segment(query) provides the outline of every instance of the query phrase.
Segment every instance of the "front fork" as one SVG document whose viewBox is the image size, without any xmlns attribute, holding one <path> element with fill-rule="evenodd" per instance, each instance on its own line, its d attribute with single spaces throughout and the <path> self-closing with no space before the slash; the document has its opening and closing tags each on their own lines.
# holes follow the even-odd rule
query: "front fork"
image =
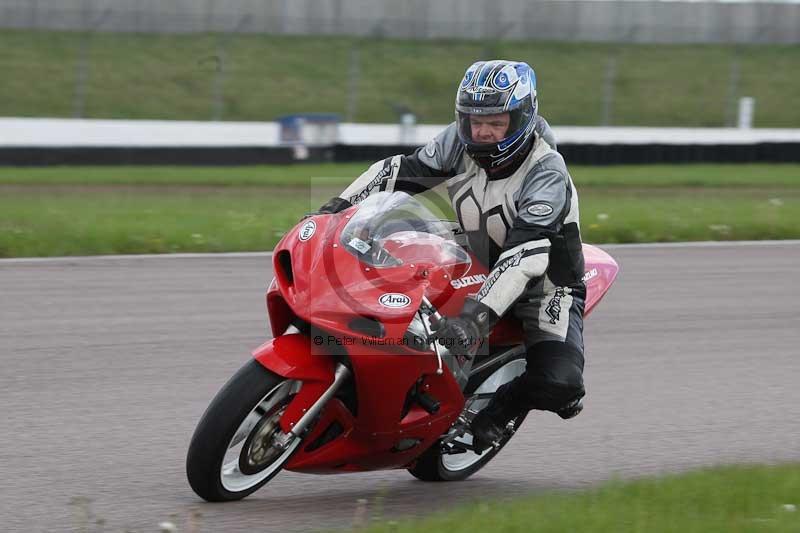
<svg viewBox="0 0 800 533">
<path fill-rule="evenodd" d="M 274 438 L 272 446 L 282 451 L 287 449 L 290 443 L 297 437 L 301 436 L 319 414 L 327 403 L 336 393 L 341 386 L 351 374 L 350 370 L 342 363 L 338 363 L 335 370 L 333 382 L 317 400 L 308 408 L 303 410 L 304 414 L 297 422 L 293 424 L 291 429 L 287 433 L 282 432 Z"/>
<path fill-rule="evenodd" d="M 350 369 L 330 356 L 313 354 L 310 347 L 311 343 L 308 337 L 290 328 L 286 333 L 268 341 L 253 352 L 253 357 L 267 369 L 287 379 L 300 381 L 303 385 L 287 407 L 280 420 L 279 446 L 285 447 L 296 436 L 303 435 L 309 428 L 311 424 L 319 415 L 325 405 L 334 395 L 351 374 Z"/>
</svg>

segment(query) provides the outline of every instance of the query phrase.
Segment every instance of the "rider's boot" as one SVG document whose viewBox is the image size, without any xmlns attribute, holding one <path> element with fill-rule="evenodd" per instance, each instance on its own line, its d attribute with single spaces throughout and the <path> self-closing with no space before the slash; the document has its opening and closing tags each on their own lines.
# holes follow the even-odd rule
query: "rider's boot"
<svg viewBox="0 0 800 533">
<path fill-rule="evenodd" d="M 473 438 L 472 446 L 477 453 L 481 453 L 486 449 L 500 442 L 504 436 L 508 422 L 522 414 L 523 410 L 519 408 L 511 398 L 511 388 L 513 381 L 499 387 L 487 406 L 475 415 L 471 423 L 470 428 Z"/>
<path fill-rule="evenodd" d="M 514 380 L 498 388 L 488 405 L 474 416 L 470 428 L 473 438 L 473 449 L 479 453 L 499 442 L 505 435 L 507 423 L 525 412 L 512 398 L 512 387 Z M 570 419 L 580 414 L 583 409 L 582 398 L 577 398 L 555 412 L 563 419 Z"/>
</svg>

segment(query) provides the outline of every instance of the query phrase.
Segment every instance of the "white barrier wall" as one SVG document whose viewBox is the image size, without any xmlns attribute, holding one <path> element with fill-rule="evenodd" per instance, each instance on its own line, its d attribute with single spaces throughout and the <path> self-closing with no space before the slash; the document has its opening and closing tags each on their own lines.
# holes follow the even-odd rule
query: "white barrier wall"
<svg viewBox="0 0 800 533">
<path fill-rule="evenodd" d="M 279 127 L 278 123 L 235 122 L 127 120 L 46 119 L 40 118 L 0 118 L 0 147 L 210 147 L 279 146 Z"/>
<path fill-rule="evenodd" d="M 403 0 L 6 0 L 0 0 L 0 27 L 150 32 L 259 32 L 281 34 L 337 34 L 373 37 L 429 38 L 494 38 L 578 41 L 800 43 L 800 5 L 796 2 L 747 1 L 571 0 Z"/>
<path fill-rule="evenodd" d="M 0 148 L 25 147 L 269 147 L 280 146 L 280 129 L 278 123 L 234 122 L 150 121 L 11 118 L 0 118 Z M 800 143 L 800 129 L 670 128 L 616 127 L 581 127 L 552 125 L 558 144 L 617 144 L 640 145 L 654 144 L 677 145 L 726 145 L 768 143 Z M 344 123 L 339 125 L 338 139 L 340 144 L 357 145 L 423 145 L 447 125 L 417 125 L 410 131 L 404 126 L 393 124 L 360 124 Z"/>
</svg>

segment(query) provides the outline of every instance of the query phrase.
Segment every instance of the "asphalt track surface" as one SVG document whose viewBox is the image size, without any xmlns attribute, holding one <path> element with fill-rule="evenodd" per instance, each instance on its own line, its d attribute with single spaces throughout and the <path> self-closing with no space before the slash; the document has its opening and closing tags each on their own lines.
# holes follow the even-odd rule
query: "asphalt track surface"
<svg viewBox="0 0 800 533">
<path fill-rule="evenodd" d="M 488 497 L 501 498 L 552 489 L 582 488 L 616 476 L 627 478 L 727 463 L 800 461 L 800 312 L 800 242 L 753 245 L 607 247 L 623 267 L 616 284 L 586 324 L 588 398 L 584 413 L 568 423 L 549 413 L 534 413 L 506 449 L 469 482 L 425 485 L 402 470 L 330 477 L 283 473 L 244 502 L 212 505 L 201 502 L 187 484 L 184 471 L 185 452 L 196 422 L 217 390 L 269 334 L 262 293 L 271 276 L 269 257 L 248 255 L 156 258 L 148 257 L 0 261 L 0 487 L 0 529 L 7 531 L 156 531 L 158 522 L 171 519 L 182 531 L 300 531 L 349 526 L 362 514 L 394 518 L 427 513 Z"/>
</svg>

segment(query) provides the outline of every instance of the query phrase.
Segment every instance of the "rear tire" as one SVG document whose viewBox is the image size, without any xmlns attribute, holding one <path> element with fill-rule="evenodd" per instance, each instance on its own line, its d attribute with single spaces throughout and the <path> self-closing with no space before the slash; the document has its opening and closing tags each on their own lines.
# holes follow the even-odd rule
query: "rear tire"
<svg viewBox="0 0 800 533">
<path fill-rule="evenodd" d="M 453 467 L 447 460 L 452 455 L 443 453 L 438 442 L 424 453 L 418 460 L 415 466 L 407 470 L 414 476 L 423 481 L 460 481 L 468 478 L 482 468 L 497 455 L 510 440 L 513 434 L 501 440 L 499 447 L 485 450 L 474 462 L 467 461 L 462 468 Z M 515 427 L 517 431 L 527 415 L 526 413 L 515 420 Z M 475 456 L 474 452 L 469 451 L 465 453 Z M 471 435 L 469 438 L 471 444 Z"/>
<path fill-rule="evenodd" d="M 501 440 L 498 447 L 485 450 L 480 455 L 470 451 L 460 454 L 450 454 L 443 452 L 441 442 L 438 441 L 419 457 L 415 465 L 407 470 L 415 477 L 423 481 L 460 481 L 468 478 L 482 468 L 497 455 L 513 436 L 512 433 Z M 506 362 L 496 370 L 473 376 L 479 383 L 469 383 L 466 389 L 481 393 L 494 392 L 501 385 L 509 381 L 524 371 L 526 362 L 524 352 L 522 354 Z M 520 427 L 527 415 L 526 413 L 514 419 L 516 432 Z M 472 437 L 469 433 L 457 440 L 472 444 Z"/>
<path fill-rule="evenodd" d="M 208 501 L 215 502 L 239 500 L 253 493 L 278 474 L 302 440 L 297 438 L 290 442 L 286 450 L 280 451 L 270 446 L 273 436 L 281 430 L 277 422 L 299 386 L 299 382 L 286 379 L 268 370 L 254 359 L 244 365 L 219 391 L 203 415 L 193 435 L 187 455 L 186 464 L 187 477 L 192 488 L 198 496 Z"/>
</svg>

